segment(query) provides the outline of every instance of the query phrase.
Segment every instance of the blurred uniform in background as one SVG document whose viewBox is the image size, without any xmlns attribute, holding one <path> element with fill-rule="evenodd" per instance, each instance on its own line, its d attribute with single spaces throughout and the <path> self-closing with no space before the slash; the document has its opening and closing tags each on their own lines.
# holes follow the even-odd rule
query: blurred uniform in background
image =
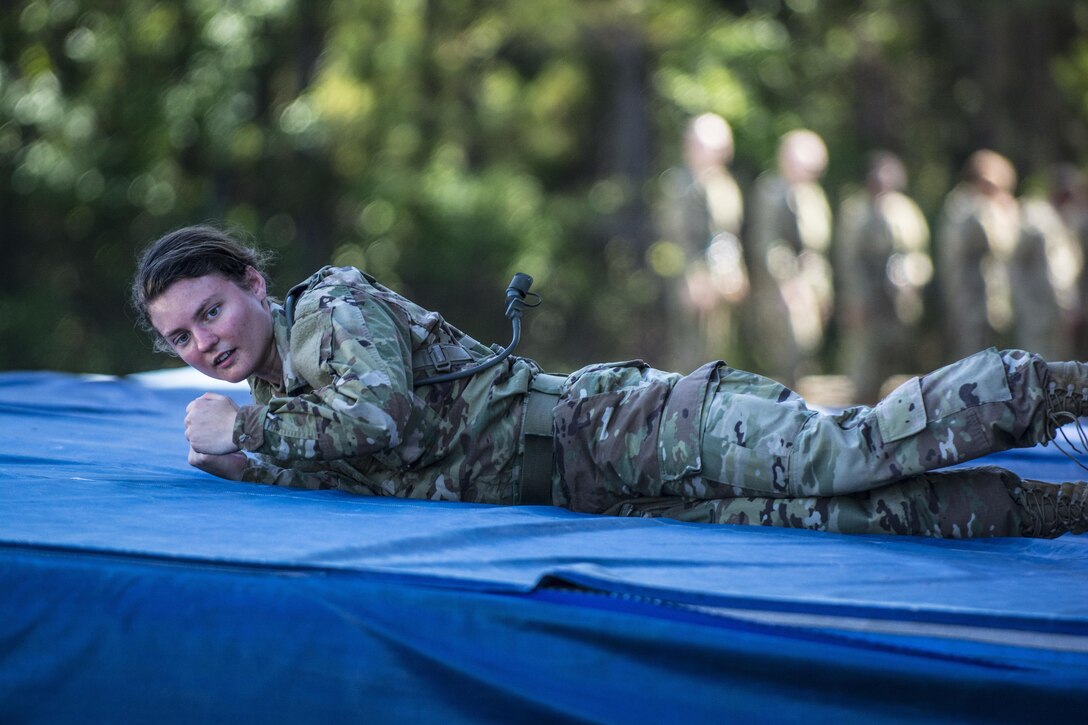
<svg viewBox="0 0 1088 725">
<path fill-rule="evenodd" d="M 993 345 L 1008 347 L 1013 318 L 1009 266 L 1016 248 L 1020 224 L 1019 206 L 1012 194 L 1018 177 L 1009 159 L 989 150 L 981 150 L 973 153 L 964 166 L 963 180 L 947 195 L 937 231 L 938 271 L 946 324 L 946 359 L 957 359 Z"/>
<path fill-rule="evenodd" d="M 1088 356 L 1088 276 L 1088 188 L 1088 179 L 1074 164 L 1064 163 L 1054 167 L 1050 178 L 1049 199 L 1061 222 L 1079 264 L 1072 292 L 1067 299 L 1059 295 L 1059 301 L 1065 300 L 1070 306 L 1070 330 L 1061 332 L 1068 335 L 1068 352 Z"/>
<path fill-rule="evenodd" d="M 918 205 L 902 192 L 907 183 L 907 172 L 901 160 L 891 152 L 876 152 L 870 159 L 865 188 L 847 197 L 840 206 L 836 239 L 837 284 L 844 367 L 854 385 L 856 403 L 875 403 L 880 397 L 882 383 L 893 375 L 911 372 L 920 362 L 914 358 L 917 328 L 924 310 L 923 290 L 932 277 L 933 267 L 929 251 L 929 228 Z"/>
<path fill-rule="evenodd" d="M 757 180 L 751 208 L 750 243 L 753 293 L 746 322 L 751 328 L 750 338 L 757 347 L 753 360 L 762 371 L 792 387 L 801 373 L 809 372 L 822 345 L 833 302 L 832 268 L 828 258 L 831 233 L 831 211 L 819 181 L 827 166 L 828 154 L 823 140 L 811 130 L 795 130 L 784 135 L 779 143 L 776 172 L 766 172 Z"/>
<path fill-rule="evenodd" d="M 743 219 L 743 198 L 739 187 L 728 168 L 734 153 L 733 135 L 729 124 L 719 115 L 707 113 L 694 118 L 686 128 L 683 147 L 684 165 L 668 170 L 664 176 L 664 205 L 660 215 L 664 244 L 674 245 L 682 255 L 682 264 L 675 265 L 674 274 L 666 277 L 667 358 L 671 368 L 688 372 L 709 359 L 733 359 L 737 338 L 734 309 L 748 294 L 748 278 L 739 236 Z"/>
<path fill-rule="evenodd" d="M 1072 164 L 1066 163 L 1055 170 L 1055 182 L 1051 193 L 1054 204 L 1080 251 L 1080 272 L 1077 276 L 1077 305 L 1073 320 L 1073 331 L 1072 338 L 1073 352 L 1088 357 L 1088 297 L 1088 181 L 1083 173 Z"/>
</svg>

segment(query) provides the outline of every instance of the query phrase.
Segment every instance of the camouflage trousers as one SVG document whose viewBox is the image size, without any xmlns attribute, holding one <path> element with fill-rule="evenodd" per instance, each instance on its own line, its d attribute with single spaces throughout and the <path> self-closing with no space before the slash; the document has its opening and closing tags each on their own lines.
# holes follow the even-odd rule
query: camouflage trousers
<svg viewBox="0 0 1088 725">
<path fill-rule="evenodd" d="M 919 474 L 873 490 L 847 495 L 824 497 L 746 497 L 702 500 L 673 497 L 633 499 L 618 504 L 605 513 L 623 516 L 664 517 L 690 522 L 776 526 L 849 534 L 894 534 L 950 538 L 1005 537 L 1021 535 L 1021 512 L 1009 493 L 1020 483 L 1020 478 L 1009 470 L 987 466 Z"/>
<path fill-rule="evenodd" d="M 678 382 L 667 396 L 701 395 L 700 405 L 671 405 L 655 398 L 646 408 L 659 412 L 653 433 L 657 443 L 631 451 L 634 463 L 626 467 L 618 460 L 595 460 L 591 477 L 569 455 L 564 468 L 576 483 L 561 502 L 576 510 L 634 516 L 663 516 L 689 521 L 778 525 L 847 533 L 890 533 L 959 537 L 1020 535 L 1020 510 L 1010 494 L 1020 479 L 1009 471 L 988 467 L 933 471 L 998 451 L 1046 442 L 1052 437 L 1045 392 L 1049 374 L 1044 360 L 1025 352 L 990 349 L 908 382 L 873 407 L 856 407 L 832 414 L 811 409 L 791 390 L 765 377 L 712 363 Z M 615 427 L 646 425 L 650 417 L 638 414 L 638 398 L 625 390 L 626 402 L 635 407 L 628 416 L 606 415 L 598 427 L 588 426 L 600 439 L 629 440 L 633 432 Z M 642 450 L 655 451 L 652 460 Z"/>
</svg>

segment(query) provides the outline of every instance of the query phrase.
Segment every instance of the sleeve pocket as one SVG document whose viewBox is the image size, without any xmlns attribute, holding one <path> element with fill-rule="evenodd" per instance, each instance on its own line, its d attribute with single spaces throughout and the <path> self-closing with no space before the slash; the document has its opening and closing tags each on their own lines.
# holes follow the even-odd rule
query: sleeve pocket
<svg viewBox="0 0 1088 725">
<path fill-rule="evenodd" d="M 922 395 L 920 378 L 914 377 L 901 385 L 888 396 L 876 405 L 875 414 L 882 439 L 886 442 L 894 442 L 915 434 L 924 429 L 927 424 L 927 415 Z"/>
</svg>

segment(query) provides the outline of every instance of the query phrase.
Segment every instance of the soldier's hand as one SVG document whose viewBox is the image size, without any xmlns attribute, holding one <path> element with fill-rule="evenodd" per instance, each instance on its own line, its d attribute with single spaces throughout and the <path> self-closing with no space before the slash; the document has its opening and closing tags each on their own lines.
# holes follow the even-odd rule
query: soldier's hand
<svg viewBox="0 0 1088 725">
<path fill-rule="evenodd" d="M 240 451 L 223 455 L 213 455 L 200 453 L 190 447 L 188 458 L 188 463 L 192 466 L 206 472 L 222 478 L 236 481 L 241 480 L 246 463 L 246 455 Z"/>
<path fill-rule="evenodd" d="M 213 393 L 206 393 L 187 405 L 185 423 L 185 435 L 193 450 L 198 453 L 216 455 L 228 454 L 240 450 L 233 440 L 233 433 L 238 407 L 229 397 Z"/>
</svg>

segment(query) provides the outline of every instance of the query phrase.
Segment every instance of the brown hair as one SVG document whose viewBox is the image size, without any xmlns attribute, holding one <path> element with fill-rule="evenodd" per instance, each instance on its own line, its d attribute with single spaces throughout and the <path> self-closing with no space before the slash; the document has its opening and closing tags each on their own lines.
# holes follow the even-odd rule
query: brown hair
<svg viewBox="0 0 1088 725">
<path fill-rule="evenodd" d="M 160 337 L 152 325 L 147 306 L 175 282 L 182 279 L 196 278 L 211 274 L 219 274 L 240 285 L 245 285 L 246 268 L 251 266 L 264 276 L 272 255 L 268 252 L 243 244 L 227 233 L 213 226 L 202 225 L 182 228 L 166 234 L 148 246 L 139 256 L 136 273 L 132 284 L 130 301 L 137 315 L 137 326 L 154 336 L 156 349 L 169 352 L 170 348 Z"/>
</svg>

